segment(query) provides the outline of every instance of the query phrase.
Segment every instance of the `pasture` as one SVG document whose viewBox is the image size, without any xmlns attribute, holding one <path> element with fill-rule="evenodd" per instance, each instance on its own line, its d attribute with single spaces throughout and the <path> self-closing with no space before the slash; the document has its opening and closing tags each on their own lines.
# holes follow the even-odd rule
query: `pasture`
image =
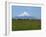
<svg viewBox="0 0 46 37">
<path fill-rule="evenodd" d="M 12 19 L 12 31 L 16 31 L 25 30 L 40 30 L 41 28 L 41 20 L 35 19 Z"/>
</svg>

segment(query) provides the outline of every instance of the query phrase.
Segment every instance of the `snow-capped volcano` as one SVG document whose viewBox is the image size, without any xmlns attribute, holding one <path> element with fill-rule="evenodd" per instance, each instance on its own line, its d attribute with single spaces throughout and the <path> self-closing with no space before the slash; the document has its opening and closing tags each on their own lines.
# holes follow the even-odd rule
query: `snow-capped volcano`
<svg viewBox="0 0 46 37">
<path fill-rule="evenodd" d="M 26 12 L 24 12 L 14 17 L 14 19 L 36 19 L 36 17 L 32 16 L 30 16 L 32 15 Z"/>
<path fill-rule="evenodd" d="M 29 13 L 25 12 L 24 12 L 20 14 L 15 17 L 21 19 L 22 18 L 23 19 L 32 18 L 32 17 Z"/>
<path fill-rule="evenodd" d="M 29 13 L 25 12 L 22 13 L 17 16 L 31 16 Z"/>
</svg>

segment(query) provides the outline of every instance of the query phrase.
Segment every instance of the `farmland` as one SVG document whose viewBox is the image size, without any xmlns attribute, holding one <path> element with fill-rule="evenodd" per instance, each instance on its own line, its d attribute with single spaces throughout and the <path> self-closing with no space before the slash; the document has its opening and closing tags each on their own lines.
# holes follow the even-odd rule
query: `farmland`
<svg viewBox="0 0 46 37">
<path fill-rule="evenodd" d="M 16 31 L 25 30 L 40 30 L 41 28 L 41 20 L 35 19 L 12 19 L 12 31 Z"/>
</svg>

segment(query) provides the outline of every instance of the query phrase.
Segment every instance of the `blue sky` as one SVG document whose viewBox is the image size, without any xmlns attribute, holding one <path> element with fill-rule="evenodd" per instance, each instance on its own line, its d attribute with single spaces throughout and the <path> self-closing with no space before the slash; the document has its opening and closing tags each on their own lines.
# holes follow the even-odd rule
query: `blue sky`
<svg viewBox="0 0 46 37">
<path fill-rule="evenodd" d="M 24 12 L 26 12 L 30 14 L 30 15 L 39 19 L 41 18 L 41 7 L 37 7 L 31 6 L 12 6 L 12 17 L 14 17 Z"/>
</svg>

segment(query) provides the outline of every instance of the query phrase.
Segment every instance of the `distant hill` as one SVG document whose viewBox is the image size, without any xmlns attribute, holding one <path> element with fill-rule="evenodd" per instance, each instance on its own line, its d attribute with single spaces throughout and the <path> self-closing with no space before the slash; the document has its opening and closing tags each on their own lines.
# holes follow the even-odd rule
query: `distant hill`
<svg viewBox="0 0 46 37">
<path fill-rule="evenodd" d="M 16 16 L 12 19 L 38 19 L 36 17 L 30 16 Z"/>
<path fill-rule="evenodd" d="M 19 19 L 32 19 L 32 17 L 30 16 L 17 16 L 14 18 Z"/>
</svg>

